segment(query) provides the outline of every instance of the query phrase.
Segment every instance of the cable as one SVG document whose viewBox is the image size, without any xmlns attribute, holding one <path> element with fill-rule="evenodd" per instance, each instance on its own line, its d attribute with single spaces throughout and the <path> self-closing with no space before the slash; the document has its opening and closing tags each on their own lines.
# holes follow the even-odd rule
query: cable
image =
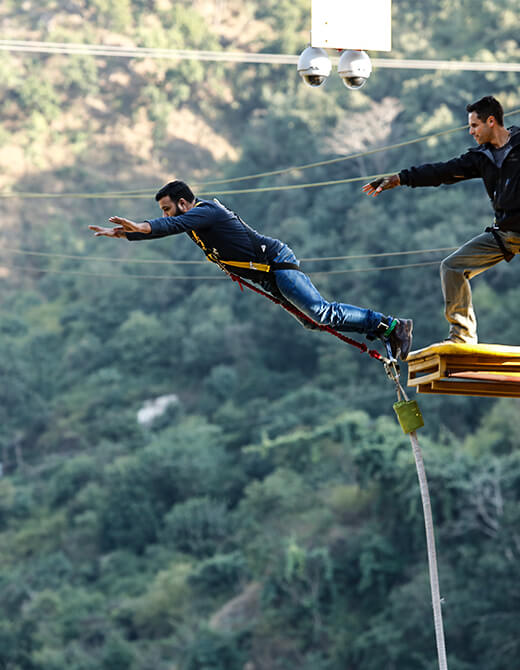
<svg viewBox="0 0 520 670">
<path fill-rule="evenodd" d="M 441 261 L 430 261 L 428 262 L 387 266 L 380 266 L 369 268 L 363 268 L 342 270 L 324 271 L 323 272 L 317 271 L 312 273 L 313 276 L 324 275 L 346 274 L 350 273 L 375 271 L 376 270 L 380 271 L 402 269 L 427 266 L 440 264 Z"/>
<path fill-rule="evenodd" d="M 309 188 L 334 185 L 357 182 L 366 180 L 370 181 L 379 178 L 389 176 L 395 173 L 383 173 L 373 175 L 344 179 L 310 183 L 262 187 L 247 189 L 240 189 L 217 191 L 205 191 L 197 193 L 200 196 L 208 196 L 238 194 L 245 194 L 270 191 L 292 190 L 303 188 Z M 126 199 L 147 199 L 151 196 L 148 194 L 137 194 L 133 192 L 126 194 L 82 193 L 48 193 L 14 192 L 0 192 L 0 198 L 18 198 L 33 199 L 60 198 L 83 199 L 119 199 L 123 194 Z"/>
<path fill-rule="evenodd" d="M 291 54 L 275 54 L 217 51 L 164 49 L 144 47 L 102 45 L 21 40 L 0 40 L 0 50 L 18 52 L 100 56 L 108 57 L 169 59 L 280 65 L 297 65 L 299 56 Z M 506 72 L 520 72 L 520 63 L 508 63 L 473 61 L 422 60 L 410 59 L 372 59 L 373 66 L 390 69 L 415 69 L 461 71 Z M 334 56 L 330 60 L 336 64 L 340 59 Z"/>
<path fill-rule="evenodd" d="M 365 180 L 369 181 L 382 177 L 389 176 L 394 173 L 385 173 L 360 177 L 303 184 L 286 185 L 254 188 L 217 191 L 199 192 L 199 196 L 229 195 L 232 194 L 246 194 L 259 192 L 289 190 L 318 187 L 357 182 Z M 41 193 L 19 192 L 0 192 L 0 198 L 12 198 L 39 199 L 50 198 L 93 199 L 119 198 L 120 195 L 116 196 L 112 195 L 87 193 Z M 149 195 L 139 194 L 129 194 L 124 197 L 130 199 L 138 199 L 149 198 Z"/>
<path fill-rule="evenodd" d="M 228 183 L 262 177 L 270 176 L 322 166 L 363 157 L 392 149 L 399 148 L 463 130 L 469 126 L 464 125 L 386 146 L 349 155 L 312 163 L 295 166 L 272 171 L 223 180 L 203 182 L 201 186 L 223 183 Z M 113 199 L 123 197 L 130 199 L 140 199 L 147 198 L 154 194 L 152 190 L 133 189 L 128 191 L 113 191 L 101 193 L 44 193 L 22 192 L 0 192 L 0 198 L 25 198 L 29 199 L 50 198 L 95 199 Z M 200 196 L 243 194 L 270 191 L 290 190 L 295 189 L 334 185 L 374 179 L 390 175 L 394 173 L 381 173 L 381 174 L 358 177 L 348 179 L 309 183 L 304 184 L 288 185 L 217 191 L 199 192 Z M 505 113 L 504 117 L 520 114 L 520 108 Z"/>
<path fill-rule="evenodd" d="M 221 180 L 208 181 L 193 186 L 205 186 L 213 184 L 228 183 L 275 175 L 317 167 L 354 159 L 393 149 L 402 147 L 459 131 L 469 127 L 465 125 L 390 145 L 327 160 L 297 166 L 293 166 L 277 170 Z M 106 199 L 124 197 L 131 199 L 149 198 L 155 192 L 148 189 L 132 189 L 127 191 L 113 191 L 101 193 L 59 193 L 55 194 L 22 192 L 0 192 L 0 198 L 18 197 L 33 198 L 61 197 Z M 214 195 L 252 192 L 252 190 L 210 192 Z M 377 178 L 385 175 L 375 175 L 347 180 L 352 181 Z M 293 185 L 284 187 L 264 187 L 264 190 L 280 190 L 284 188 L 297 188 Z M 334 182 L 323 182 L 315 185 L 327 185 L 331 183 L 346 183 L 339 180 Z M 520 113 L 520 108 L 506 114 L 509 115 Z M 208 193 L 201 193 L 198 195 L 208 195 Z M 313 184 L 303 185 L 308 187 Z M 256 191 L 263 189 L 252 189 Z"/>
<path fill-rule="evenodd" d="M 99 262 L 114 262 L 138 264 L 165 264 L 172 265 L 176 264 L 183 265 L 190 265 L 207 264 L 207 260 L 179 260 L 173 259 L 169 260 L 159 259 L 131 259 L 116 257 L 87 256 L 49 252 L 32 251 L 7 247 L 0 248 L 0 253 L 5 252 L 23 255 L 90 261 Z M 302 262 L 309 262 L 332 261 L 374 258 L 380 258 L 392 256 L 442 252 L 453 251 L 459 247 L 444 247 L 439 248 L 415 250 L 353 255 L 324 257 L 305 257 L 298 259 Z"/>
<path fill-rule="evenodd" d="M 153 48 L 79 44 L 18 40 L 0 40 L 0 50 L 28 51 L 42 53 L 105 55 L 132 57 L 176 58 L 202 60 L 230 60 L 234 62 L 280 63 L 292 64 L 297 62 L 298 57 L 290 55 L 233 53 L 190 50 L 166 50 Z M 229 179 L 204 182 L 203 186 L 240 181 L 274 175 L 326 165 L 362 157 L 383 151 L 398 148 L 465 129 L 465 125 L 391 145 L 332 159 Z M 373 59 L 374 64 L 383 67 L 404 67 L 434 69 L 473 69 L 482 70 L 497 69 L 490 66 L 499 66 L 505 71 L 520 71 L 520 64 L 516 63 L 495 64 L 458 61 L 424 61 L 385 59 Z M 73 194 L 0 193 L 0 197 L 6 198 L 11 197 L 39 198 L 54 197 L 87 198 L 112 198 L 124 195 L 129 198 L 142 198 L 151 195 L 151 190 L 135 189 L 130 191 L 116 191 L 104 193 Z M 200 195 L 223 195 L 258 192 L 269 190 L 286 190 L 294 188 L 306 188 L 352 182 L 356 179 L 307 184 L 226 191 L 204 193 Z M 507 112 L 504 117 L 518 113 L 520 109 Z M 387 174 L 366 177 L 366 179 L 381 177 Z"/>
<path fill-rule="evenodd" d="M 5 251 L 14 254 L 47 257 L 67 259 L 80 260 L 99 262 L 112 262 L 139 264 L 166 264 L 171 265 L 175 264 L 182 265 L 195 265 L 202 264 L 206 265 L 208 261 L 202 260 L 184 260 L 142 259 L 129 259 L 117 257 L 109 257 L 87 256 L 46 252 L 32 251 L 25 250 L 6 247 L 0 248 L 0 253 Z"/>
<path fill-rule="evenodd" d="M 418 137 L 413 139 L 365 151 L 325 160 L 296 166 L 289 167 L 269 172 L 260 173 L 222 180 L 216 180 L 203 182 L 203 186 L 222 183 L 227 183 L 281 174 L 293 171 L 298 171 L 310 168 L 317 167 L 368 156 L 381 152 L 403 147 L 438 137 L 454 133 L 469 128 L 468 124 Z M 504 113 L 504 118 L 510 116 L 520 113 L 520 108 Z"/>
<path fill-rule="evenodd" d="M 447 252 L 456 250 L 459 247 L 444 247 L 442 248 L 437 248 L 417 250 L 403 251 L 366 254 L 352 255 L 347 256 L 319 257 L 311 258 L 313 257 L 303 258 L 299 259 L 303 262 L 320 261 L 334 261 L 339 260 L 360 259 L 392 256 L 401 255 L 410 255 L 422 253 L 426 253 Z"/>
<path fill-rule="evenodd" d="M 0 269 L 19 270 L 25 272 L 59 274 L 106 278 L 139 279 L 170 280 L 218 280 L 225 279 L 225 276 L 173 276 L 159 275 L 115 274 L 66 270 L 43 268 L 34 268 L 23 266 L 12 265 L 1 263 Z"/>
<path fill-rule="evenodd" d="M 203 186 L 222 183 L 227 183 L 256 178 L 276 175 L 292 171 L 298 171 L 310 168 L 317 167 L 368 156 L 381 152 L 403 147 L 438 137 L 454 133 L 470 127 L 466 124 L 464 125 L 418 137 L 413 139 L 369 150 L 331 159 L 290 167 L 268 172 L 260 173 L 222 180 L 215 180 L 203 182 Z M 520 113 L 520 108 L 504 113 L 504 118 Z"/>
<path fill-rule="evenodd" d="M 468 124 L 433 133 L 397 143 L 365 151 L 325 160 L 296 166 L 291 166 L 281 169 L 226 179 L 205 181 L 200 184 L 193 184 L 198 187 L 216 184 L 229 183 L 282 174 L 336 163 L 363 157 L 381 152 L 403 147 L 438 137 L 454 133 L 468 128 Z M 133 189 L 128 191 L 118 191 L 108 192 L 103 195 L 107 196 L 144 195 L 152 195 L 153 191 L 149 189 Z M 510 116 L 520 113 L 520 108 L 504 113 L 504 118 Z"/>
<path fill-rule="evenodd" d="M 156 275 L 116 274 L 53 269 L 45 268 L 35 268 L 13 265 L 2 263 L 0 269 L 6 269 L 19 270 L 24 272 L 45 273 L 72 275 L 107 278 L 142 279 L 165 280 L 175 281 L 176 280 L 218 280 L 226 278 L 226 276 L 178 276 Z M 389 266 L 379 266 L 371 268 L 365 268 L 329 271 L 320 271 L 309 273 L 310 276 L 319 276 L 345 274 L 360 272 L 381 271 L 403 269 L 436 265 L 441 261 L 430 261 L 422 263 L 408 264 Z"/>
<path fill-rule="evenodd" d="M 460 131 L 469 126 L 465 125 L 454 128 L 441 131 L 409 140 L 365 151 L 325 160 L 302 165 L 289 167 L 273 171 L 222 180 L 203 182 L 203 186 L 222 183 L 228 183 L 262 177 L 278 175 L 294 171 L 298 171 L 311 168 L 323 166 L 376 154 L 380 152 L 402 147 L 434 138 Z M 520 112 L 519 108 L 515 113 Z"/>
<path fill-rule="evenodd" d="M 145 58 L 206 61 L 259 64 L 278 64 L 282 65 L 297 64 L 298 56 L 291 55 L 217 51 L 164 49 L 144 47 L 100 45 L 19 40 L 0 40 L 0 50 L 19 52 L 76 55 L 83 55 L 128 58 Z"/>
</svg>

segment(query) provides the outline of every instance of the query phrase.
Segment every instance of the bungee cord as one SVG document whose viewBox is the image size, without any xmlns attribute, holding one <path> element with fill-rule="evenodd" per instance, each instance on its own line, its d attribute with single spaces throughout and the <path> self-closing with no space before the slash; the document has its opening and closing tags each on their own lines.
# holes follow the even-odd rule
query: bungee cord
<svg viewBox="0 0 520 670">
<path fill-rule="evenodd" d="M 417 429 L 421 428 L 424 424 L 420 410 L 415 400 L 410 400 L 400 381 L 399 367 L 385 365 L 387 375 L 395 383 L 398 401 L 393 406 L 404 433 L 408 435 L 411 443 L 419 484 L 423 513 L 426 537 L 430 587 L 436 645 L 439 670 L 448 670 L 442 611 L 442 601 L 440 590 L 432 510 L 428 484 L 424 462 L 417 436 Z"/>
</svg>

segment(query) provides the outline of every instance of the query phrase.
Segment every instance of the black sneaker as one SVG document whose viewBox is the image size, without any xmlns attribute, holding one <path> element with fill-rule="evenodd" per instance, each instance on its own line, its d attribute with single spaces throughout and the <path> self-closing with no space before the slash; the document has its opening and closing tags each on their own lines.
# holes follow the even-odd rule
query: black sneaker
<svg viewBox="0 0 520 670">
<path fill-rule="evenodd" d="M 397 324 L 390 334 L 388 339 L 394 359 L 400 355 L 402 361 L 406 359 L 410 351 L 412 343 L 412 339 L 413 321 L 410 319 L 397 319 Z"/>
</svg>

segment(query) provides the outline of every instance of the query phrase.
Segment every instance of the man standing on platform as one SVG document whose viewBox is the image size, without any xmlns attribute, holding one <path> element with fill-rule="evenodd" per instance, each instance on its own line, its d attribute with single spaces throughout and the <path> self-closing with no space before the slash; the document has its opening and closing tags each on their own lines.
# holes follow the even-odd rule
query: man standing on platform
<svg viewBox="0 0 520 670">
<path fill-rule="evenodd" d="M 505 259 L 508 263 L 520 250 L 520 127 L 504 128 L 502 106 L 493 96 L 487 96 L 467 106 L 469 131 L 479 146 L 468 150 L 465 154 L 445 162 L 426 164 L 402 170 L 397 174 L 376 180 L 362 187 L 365 193 L 376 196 L 383 191 L 402 185 L 414 187 L 454 184 L 469 179 L 482 178 L 494 209 L 495 217 L 494 224 L 483 233 L 465 243 L 441 263 L 441 277 L 445 306 L 445 314 L 449 324 L 449 336 L 447 341 L 462 343 L 477 343 L 477 324 L 472 302 L 470 279 Z"/>
</svg>

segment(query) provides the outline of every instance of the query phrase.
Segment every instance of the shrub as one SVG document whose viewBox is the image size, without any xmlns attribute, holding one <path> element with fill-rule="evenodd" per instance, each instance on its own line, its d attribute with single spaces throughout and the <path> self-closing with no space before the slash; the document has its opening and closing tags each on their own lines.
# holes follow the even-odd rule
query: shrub
<svg viewBox="0 0 520 670">
<path fill-rule="evenodd" d="M 200 592 L 210 596 L 217 596 L 223 593 L 235 590 L 246 575 L 247 571 L 246 561 L 241 553 L 237 552 L 233 552 L 228 554 L 218 554 L 200 563 L 197 570 L 190 576 L 189 580 L 190 584 Z"/>
<path fill-rule="evenodd" d="M 228 539 L 233 529 L 233 522 L 225 504 L 206 497 L 202 498 L 193 498 L 184 503 L 175 505 L 165 518 L 164 529 L 162 534 L 164 541 L 174 546 L 178 550 L 192 554 L 198 557 L 213 555 Z"/>
</svg>

